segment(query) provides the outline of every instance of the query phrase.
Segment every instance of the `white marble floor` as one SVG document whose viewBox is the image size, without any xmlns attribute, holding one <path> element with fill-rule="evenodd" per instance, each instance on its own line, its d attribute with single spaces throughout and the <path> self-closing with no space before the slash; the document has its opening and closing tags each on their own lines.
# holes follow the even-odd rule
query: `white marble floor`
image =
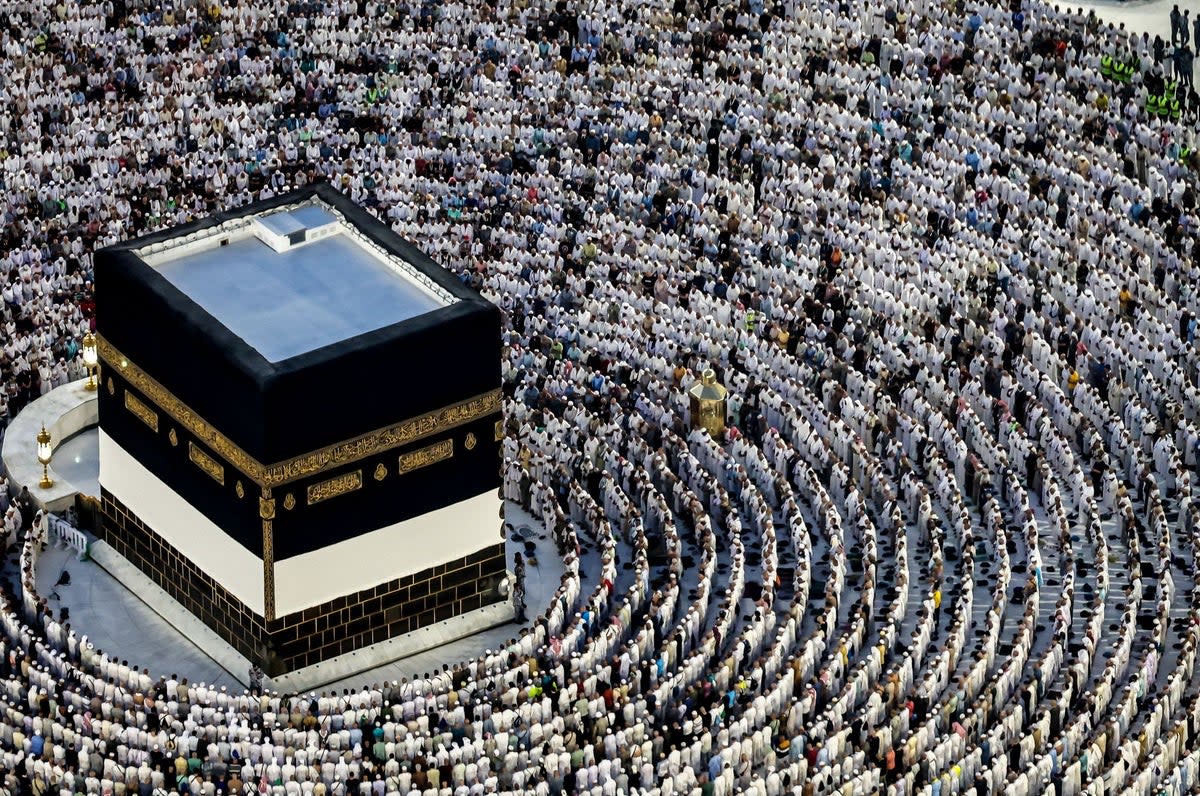
<svg viewBox="0 0 1200 796">
<path fill-rule="evenodd" d="M 236 679 L 96 563 L 76 560 L 73 551 L 49 547 L 43 554 L 38 565 L 37 581 L 39 592 L 49 598 L 50 607 L 57 611 L 64 607 L 68 608 L 71 627 L 86 636 L 95 647 L 141 668 L 148 668 L 153 676 L 177 674 L 192 681 L 241 688 Z M 65 569 L 70 575 L 70 585 L 55 585 Z"/>
<path fill-rule="evenodd" d="M 98 447 L 99 431 L 97 427 L 92 427 L 75 435 L 58 446 L 54 452 L 53 465 L 56 473 L 84 494 L 99 498 L 99 472 Z"/>
<path fill-rule="evenodd" d="M 1131 0 L 1124 2 L 1117 0 L 1091 0 L 1084 2 L 1070 2 L 1063 4 L 1067 7 L 1080 7 L 1086 9 L 1094 9 L 1099 17 L 1116 24 L 1123 23 L 1126 29 L 1136 33 L 1147 32 L 1152 36 L 1159 35 L 1169 42 L 1170 36 L 1169 14 L 1172 7 L 1178 5 L 1181 12 L 1189 9 L 1193 20 L 1200 14 L 1200 0 Z M 1196 48 L 1196 42 L 1192 41 L 1192 48 Z"/>
</svg>

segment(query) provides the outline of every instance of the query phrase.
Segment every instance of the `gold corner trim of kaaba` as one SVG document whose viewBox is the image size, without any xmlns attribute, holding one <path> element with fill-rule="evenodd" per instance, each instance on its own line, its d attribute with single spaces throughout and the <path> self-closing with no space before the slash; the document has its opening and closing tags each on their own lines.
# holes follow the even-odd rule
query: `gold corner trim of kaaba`
<svg viewBox="0 0 1200 796">
<path fill-rule="evenodd" d="M 190 461 L 220 484 L 224 486 L 224 467 L 215 459 L 192 442 L 189 441 L 188 453 Z"/>
<path fill-rule="evenodd" d="M 502 392 L 497 389 L 401 422 L 278 463 L 267 465 L 257 461 L 126 357 L 102 336 L 97 335 L 99 356 L 127 381 L 199 440 L 260 486 L 276 486 L 321 473 L 439 433 L 500 411 L 502 407 Z"/>
<path fill-rule="evenodd" d="M 307 486 L 307 504 L 312 505 L 359 489 L 362 485 L 362 470 L 355 470 L 312 485 Z"/>
<path fill-rule="evenodd" d="M 124 405 L 126 409 L 156 433 L 159 431 L 159 425 L 158 414 L 129 391 L 125 389 L 124 394 Z"/>
<path fill-rule="evenodd" d="M 399 455 L 397 472 L 402 475 L 427 466 L 452 458 L 454 454 L 454 443 L 452 438 L 443 440 L 432 445 Z"/>
</svg>

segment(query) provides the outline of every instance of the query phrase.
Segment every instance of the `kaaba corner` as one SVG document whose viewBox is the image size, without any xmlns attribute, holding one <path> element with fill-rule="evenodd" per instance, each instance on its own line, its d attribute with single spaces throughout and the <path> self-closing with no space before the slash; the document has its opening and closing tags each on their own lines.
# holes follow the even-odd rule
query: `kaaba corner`
<svg viewBox="0 0 1200 796">
<path fill-rule="evenodd" d="M 334 189 L 321 184 L 107 248 L 95 253 L 96 319 L 101 359 L 100 426 L 101 537 L 242 654 L 276 674 L 296 670 L 503 601 L 500 585 L 505 573 L 500 496 L 500 314 L 497 308 Z"/>
</svg>

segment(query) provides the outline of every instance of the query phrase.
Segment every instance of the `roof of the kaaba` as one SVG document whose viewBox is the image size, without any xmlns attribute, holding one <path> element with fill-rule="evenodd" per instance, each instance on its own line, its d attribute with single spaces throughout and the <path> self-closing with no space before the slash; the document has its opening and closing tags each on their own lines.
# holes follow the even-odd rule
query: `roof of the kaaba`
<svg viewBox="0 0 1200 796">
<path fill-rule="evenodd" d="M 150 272 L 137 266 L 138 258 L 273 364 L 452 304 L 461 299 L 478 297 L 426 256 L 389 231 L 373 230 L 370 216 L 329 187 L 321 187 L 284 196 L 113 247 L 136 255 L 117 261 L 147 277 Z"/>
<path fill-rule="evenodd" d="M 120 353 L 261 462 L 279 461 L 495 389 L 499 383 L 499 311 L 477 293 L 332 187 L 322 183 L 106 248 L 96 254 L 97 327 L 107 351 Z"/>
<path fill-rule="evenodd" d="M 132 250 L 182 292 L 271 362 L 278 362 L 449 305 L 459 300 L 421 269 L 423 259 L 409 255 L 418 265 L 388 254 L 314 196 L 300 205 L 247 214 L 183 238 L 176 236 Z"/>
</svg>

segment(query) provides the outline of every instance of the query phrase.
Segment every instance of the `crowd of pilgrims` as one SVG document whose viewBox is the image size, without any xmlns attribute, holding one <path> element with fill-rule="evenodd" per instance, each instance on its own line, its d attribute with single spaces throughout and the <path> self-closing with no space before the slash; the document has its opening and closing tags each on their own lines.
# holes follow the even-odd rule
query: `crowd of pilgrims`
<svg viewBox="0 0 1200 796">
<path fill-rule="evenodd" d="M 1196 319 L 1195 104 L 1176 117 L 1145 113 L 1146 97 L 1174 75 L 1148 38 L 1040 0 L 552 2 L 545 0 L 167 2 L 11 2 L 0 20 L 0 177 L 4 186 L 2 416 L 82 373 L 79 346 L 92 321 L 91 253 L 100 246 L 318 181 L 331 182 L 504 308 L 505 494 L 544 524 L 566 567 L 557 591 L 502 648 L 402 680 L 310 695 L 211 687 L 96 649 L 34 584 L 46 526 L 24 499 L 0 498 L 15 579 L 4 584 L 0 623 L 0 794 L 268 794 L 286 796 L 524 793 L 784 794 L 1188 794 L 1200 786 L 1200 594 L 1194 577 L 1200 521 L 1192 493 L 1200 446 Z M 686 392 L 710 367 L 731 392 L 723 438 L 691 429 Z M 1119 82 L 1102 72 L 1102 59 L 1139 65 Z"/>
</svg>

